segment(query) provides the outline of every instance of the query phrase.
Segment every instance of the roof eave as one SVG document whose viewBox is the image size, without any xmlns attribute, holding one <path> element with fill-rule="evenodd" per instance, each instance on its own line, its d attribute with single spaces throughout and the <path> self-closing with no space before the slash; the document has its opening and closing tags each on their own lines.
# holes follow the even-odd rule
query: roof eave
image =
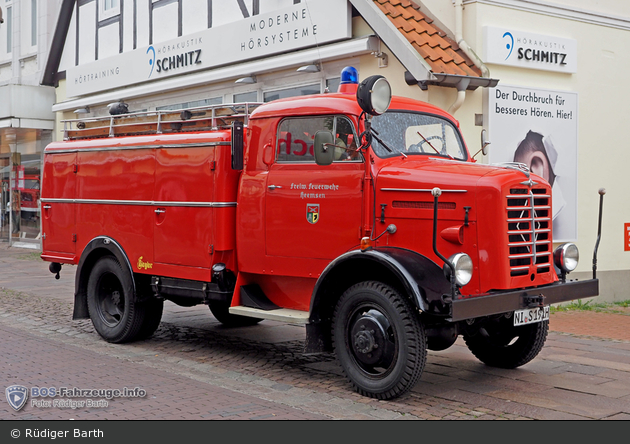
<svg viewBox="0 0 630 444">
<path fill-rule="evenodd" d="M 418 85 L 422 90 L 426 90 L 430 86 L 452 87 L 461 90 L 475 90 L 479 87 L 494 88 L 498 83 L 500 79 L 495 79 L 483 77 L 469 76 L 440 73 L 433 73 L 434 79 L 426 80 L 417 80 L 409 71 L 405 71 L 405 80 L 408 85 Z"/>
<path fill-rule="evenodd" d="M 407 70 L 412 74 L 414 78 L 422 80 L 436 80 L 432 72 L 430 66 L 388 18 L 384 16 L 380 9 L 376 6 L 372 0 L 349 0 L 363 18 Z"/>
<path fill-rule="evenodd" d="M 52 40 L 47 59 L 45 68 L 42 74 L 40 85 L 57 87 L 57 76 L 60 63 L 75 5 L 76 0 L 63 0 L 59 10 L 59 15 Z"/>
</svg>

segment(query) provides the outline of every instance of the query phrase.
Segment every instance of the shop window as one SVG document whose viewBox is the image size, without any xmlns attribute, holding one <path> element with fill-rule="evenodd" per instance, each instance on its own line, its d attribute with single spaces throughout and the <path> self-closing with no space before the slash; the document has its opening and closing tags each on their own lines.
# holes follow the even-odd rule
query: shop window
<svg viewBox="0 0 630 444">
<path fill-rule="evenodd" d="M 340 83 L 340 77 L 336 77 L 336 78 L 327 79 L 326 82 L 326 88 L 329 93 L 336 93 L 338 90 Z"/>
<path fill-rule="evenodd" d="M 288 118 L 283 120 L 280 124 L 278 133 L 277 156 L 277 162 L 314 162 L 313 146 L 315 134 L 321 130 L 333 132 L 336 136 L 334 161 L 362 161 L 360 154 L 356 152 L 356 134 L 353 126 L 348 118 L 341 116 L 324 116 L 320 117 Z"/>
<path fill-rule="evenodd" d="M 213 105 L 217 105 L 222 103 L 222 97 L 217 97 L 213 98 L 200 100 L 195 101 L 185 102 L 178 104 L 169 105 L 156 107 L 156 110 L 160 111 L 163 110 L 176 110 L 197 107 Z"/>
<path fill-rule="evenodd" d="M 275 100 L 297 96 L 309 95 L 314 94 L 319 94 L 321 89 L 320 84 L 311 84 L 313 85 L 308 85 L 274 91 L 264 92 L 264 102 L 269 102 Z"/>
<path fill-rule="evenodd" d="M 43 148 L 52 141 L 52 130 L 13 129 L 10 135 L 13 147 L 10 153 L 1 149 L 0 162 L 0 239 L 9 240 L 36 245 L 40 242 L 41 230 L 40 191 L 41 164 Z M 2 140 L 6 141 L 7 136 L 6 129 L 2 135 Z"/>
<path fill-rule="evenodd" d="M 233 102 L 236 103 L 254 102 L 258 102 L 258 91 L 253 91 L 249 92 L 236 94 L 233 95 Z"/>
</svg>

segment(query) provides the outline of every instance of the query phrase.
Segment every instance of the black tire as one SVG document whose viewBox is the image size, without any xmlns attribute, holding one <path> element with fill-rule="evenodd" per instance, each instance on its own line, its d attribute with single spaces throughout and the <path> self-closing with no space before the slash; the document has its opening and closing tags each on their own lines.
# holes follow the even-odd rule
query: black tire
<svg viewBox="0 0 630 444">
<path fill-rule="evenodd" d="M 107 256 L 98 260 L 90 273 L 87 290 L 87 300 L 89 314 L 95 329 L 104 340 L 113 343 L 120 343 L 129 342 L 137 338 L 145 319 L 145 305 L 136 302 L 133 280 L 129 273 L 124 270 L 120 264 L 114 257 Z"/>
<path fill-rule="evenodd" d="M 145 317 L 139 332 L 135 340 L 142 340 L 151 337 L 158 328 L 160 324 L 163 311 L 164 300 L 154 298 L 141 303 L 145 306 Z"/>
<path fill-rule="evenodd" d="M 214 301 L 209 302 L 209 307 L 214 317 L 226 327 L 239 327 L 250 326 L 258 324 L 262 319 L 252 317 L 229 314 L 229 303 Z"/>
<path fill-rule="evenodd" d="M 425 366 L 427 350 L 426 336 L 419 315 L 410 302 L 391 287 L 379 282 L 367 281 L 352 286 L 339 299 L 334 312 L 332 324 L 333 345 L 337 359 L 347 377 L 357 392 L 365 396 L 380 399 L 391 399 L 401 396 L 415 385 Z"/>
<path fill-rule="evenodd" d="M 548 321 L 515 327 L 512 318 L 501 317 L 498 321 L 491 321 L 474 334 L 464 333 L 463 337 L 469 349 L 479 360 L 487 365 L 494 367 L 510 369 L 521 366 L 529 362 L 537 356 L 543 347 L 548 333 Z"/>
</svg>

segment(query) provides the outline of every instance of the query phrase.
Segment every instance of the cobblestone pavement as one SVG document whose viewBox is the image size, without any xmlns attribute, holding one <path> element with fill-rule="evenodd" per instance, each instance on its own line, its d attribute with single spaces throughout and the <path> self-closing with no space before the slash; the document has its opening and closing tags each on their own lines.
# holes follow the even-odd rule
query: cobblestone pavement
<svg viewBox="0 0 630 444">
<path fill-rule="evenodd" d="M 204 306 L 184 308 L 167 302 L 162 323 L 152 339 L 123 345 L 108 344 L 95 333 L 90 321 L 72 321 L 74 267 L 64 266 L 59 280 L 55 280 L 36 251 L 12 248 L 0 242 L 0 380 L 0 389 L 16 383 L 27 387 L 142 388 L 148 394 L 142 398 L 117 398 L 109 400 L 107 407 L 45 408 L 29 404 L 16 413 L 0 395 L 0 419 L 287 419 L 318 420 L 324 419 L 369 420 L 439 419 L 526 420 L 630 419 L 630 316 L 622 314 L 574 312 L 552 314 L 551 331 L 543 351 L 532 362 L 512 371 L 487 367 L 475 359 L 460 339 L 448 351 L 429 352 L 425 372 L 411 392 L 393 401 L 378 401 L 354 394 L 331 355 L 302 355 L 305 333 L 303 328 L 265 320 L 255 327 L 228 329 L 221 326 Z"/>
</svg>

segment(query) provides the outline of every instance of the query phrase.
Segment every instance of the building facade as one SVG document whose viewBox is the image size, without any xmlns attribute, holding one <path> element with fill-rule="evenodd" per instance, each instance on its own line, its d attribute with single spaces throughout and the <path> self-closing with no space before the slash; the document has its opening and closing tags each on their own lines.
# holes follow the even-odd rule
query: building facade
<svg viewBox="0 0 630 444">
<path fill-rule="evenodd" d="M 483 163 L 522 162 L 549 180 L 554 190 L 554 242 L 575 241 L 583 253 L 577 276 L 592 274 L 590 257 L 597 239 L 598 189 L 607 188 L 603 227 L 598 264 L 602 298 L 623 300 L 630 262 L 630 211 L 623 203 L 623 146 L 620 121 L 628 106 L 620 79 L 630 61 L 624 50 L 630 39 L 630 5 L 613 0 L 451 0 L 85 0 L 62 0 L 53 43 L 41 82 L 55 88 L 55 140 L 63 137 L 64 120 L 108 115 L 108 106 L 124 101 L 129 111 L 152 111 L 222 103 L 271 101 L 279 98 L 337 90 L 341 69 L 350 65 L 358 69 L 361 80 L 376 73 L 388 77 L 395 94 L 423 100 L 449 111 L 458 119 L 471 153 Z M 488 153 L 480 152 L 483 142 L 490 142 Z"/>
<path fill-rule="evenodd" d="M 21 246 L 39 248 L 40 222 L 39 189 L 43 148 L 51 141 L 54 127 L 54 114 L 51 109 L 55 101 L 55 88 L 40 85 L 43 69 L 47 61 L 47 55 L 56 21 L 58 0 L 1 0 L 2 18 L 0 25 L 0 175 L 1 183 L 0 206 L 0 239 Z"/>
</svg>

